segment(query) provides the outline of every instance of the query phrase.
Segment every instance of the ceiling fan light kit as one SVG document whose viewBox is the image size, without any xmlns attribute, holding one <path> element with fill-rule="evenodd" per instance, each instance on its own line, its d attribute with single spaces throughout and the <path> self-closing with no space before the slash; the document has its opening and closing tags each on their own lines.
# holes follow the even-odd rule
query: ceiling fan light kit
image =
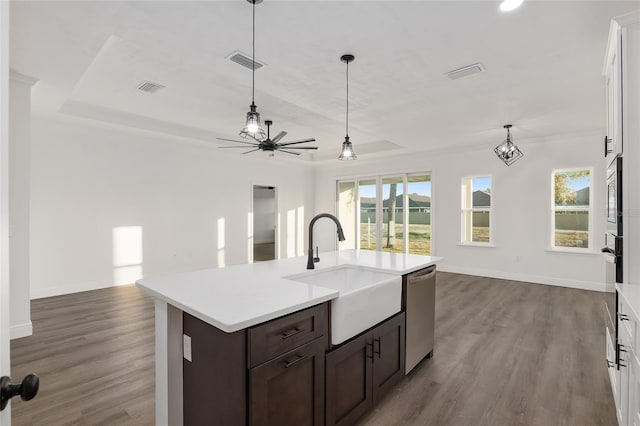
<svg viewBox="0 0 640 426">
<path fill-rule="evenodd" d="M 511 133 L 510 134 L 511 123 L 503 126 L 507 131 L 507 139 L 501 144 L 494 148 L 494 151 L 499 158 L 508 166 L 509 166 L 519 159 L 524 155 L 522 151 L 513 143 Z"/>
<path fill-rule="evenodd" d="M 342 150 L 338 158 L 340 160 L 356 160 L 357 158 L 356 154 L 354 153 L 352 144 L 349 139 L 348 130 L 348 116 L 349 112 L 348 101 L 348 91 L 349 87 L 348 70 L 349 63 L 355 59 L 354 55 L 350 54 L 345 54 L 340 57 L 342 62 L 346 63 L 347 67 L 346 68 L 346 132 L 345 139 L 342 145 Z"/>
<path fill-rule="evenodd" d="M 262 127 L 260 120 L 260 115 L 257 111 L 257 107 L 255 104 L 255 30 L 255 5 L 261 3 L 263 0 L 246 0 L 252 4 L 252 82 L 252 101 L 249 112 L 246 115 L 245 125 L 239 134 L 241 137 L 248 138 L 264 139 L 266 135 Z"/>
<path fill-rule="evenodd" d="M 318 146 L 310 147 L 297 147 L 291 146 L 305 143 L 314 142 L 315 138 L 309 138 L 280 143 L 278 142 L 288 133 L 284 131 L 279 132 L 272 140 L 270 137 L 270 128 L 273 123 L 271 120 L 265 120 L 265 124 L 267 127 L 266 139 L 262 140 L 252 136 L 248 136 L 255 141 L 243 141 L 221 138 L 216 139 L 243 144 L 242 145 L 238 145 L 219 147 L 224 149 L 235 148 L 250 149 L 242 154 L 245 154 L 251 153 L 259 150 L 271 153 L 271 157 L 275 151 L 277 151 L 294 155 L 300 155 L 300 153 L 291 150 L 317 150 Z"/>
</svg>

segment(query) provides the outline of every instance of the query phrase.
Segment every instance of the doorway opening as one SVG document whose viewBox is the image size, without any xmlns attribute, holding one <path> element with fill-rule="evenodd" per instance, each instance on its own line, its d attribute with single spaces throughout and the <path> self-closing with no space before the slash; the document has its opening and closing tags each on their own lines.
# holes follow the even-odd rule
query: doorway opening
<svg viewBox="0 0 640 426">
<path fill-rule="evenodd" d="M 276 188 L 271 186 L 265 186 L 253 185 L 253 258 L 254 262 L 273 260 L 276 258 Z"/>
</svg>

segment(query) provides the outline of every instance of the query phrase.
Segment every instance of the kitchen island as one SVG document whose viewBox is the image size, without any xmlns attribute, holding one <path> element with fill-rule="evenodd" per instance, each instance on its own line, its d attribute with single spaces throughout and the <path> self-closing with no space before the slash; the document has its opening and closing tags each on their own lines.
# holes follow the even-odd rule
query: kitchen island
<svg viewBox="0 0 640 426">
<path fill-rule="evenodd" d="M 228 336 L 241 336 L 237 339 L 244 348 L 247 344 L 246 330 L 295 313 L 304 311 L 321 310 L 330 316 L 330 302 L 340 296 L 341 291 L 323 286 L 301 282 L 291 278 L 306 272 L 306 257 L 295 258 L 196 271 L 154 278 L 146 278 L 138 281 L 137 285 L 152 295 L 155 303 L 156 353 L 156 425 L 183 425 L 183 358 L 190 362 L 191 343 L 183 328 L 183 320 L 205 324 L 224 339 Z M 432 266 L 442 258 L 371 251 L 347 250 L 321 253 L 321 260 L 310 274 L 337 268 L 348 265 L 365 270 L 379 271 L 398 276 L 403 276 Z M 240 383 L 241 392 L 245 392 L 244 383 Z M 322 330 L 316 330 L 317 336 L 322 336 Z M 322 319 L 324 314 L 313 318 Z"/>
</svg>

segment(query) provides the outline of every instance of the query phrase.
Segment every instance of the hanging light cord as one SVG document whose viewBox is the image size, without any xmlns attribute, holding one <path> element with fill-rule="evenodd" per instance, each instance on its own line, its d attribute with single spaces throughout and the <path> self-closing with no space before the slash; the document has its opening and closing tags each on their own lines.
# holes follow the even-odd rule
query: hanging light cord
<svg viewBox="0 0 640 426">
<path fill-rule="evenodd" d="M 252 105 L 254 105 L 255 87 L 255 1 L 253 1 L 252 4 L 253 5 L 252 10 Z"/>
<path fill-rule="evenodd" d="M 346 95 L 347 93 L 346 102 L 346 136 L 348 136 L 348 129 L 349 109 L 349 73 L 348 71 L 349 63 L 347 60 L 346 77 Z"/>
</svg>

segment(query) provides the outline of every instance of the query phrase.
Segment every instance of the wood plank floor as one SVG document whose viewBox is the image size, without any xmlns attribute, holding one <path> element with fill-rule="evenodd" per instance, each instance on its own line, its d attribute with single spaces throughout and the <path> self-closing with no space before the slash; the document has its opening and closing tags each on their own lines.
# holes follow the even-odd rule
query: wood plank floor
<svg viewBox="0 0 640 426">
<path fill-rule="evenodd" d="M 18 380 L 30 372 L 36 372 L 41 380 L 40 392 L 34 400 L 26 402 L 13 398 L 12 420 L 13 426 L 30 425 L 154 425 L 155 364 L 154 355 L 154 310 L 152 300 L 133 285 L 129 285 L 36 300 L 32 301 L 32 319 L 34 332 L 32 336 L 11 341 L 12 377 Z"/>
<path fill-rule="evenodd" d="M 602 298 L 600 293 L 438 272 L 437 284 L 435 356 L 421 364 L 372 411 L 358 423 L 367 426 L 390 425 L 616 425 L 616 418 L 604 358 L 604 335 L 601 310 Z M 29 403 L 13 401 L 13 425 L 154 425 L 154 367 L 153 304 L 149 298 L 132 285 L 113 288 L 37 300 L 32 303 L 34 336 L 12 341 L 12 376 L 17 379 L 34 370 L 41 376 L 41 392 Z"/>
</svg>

